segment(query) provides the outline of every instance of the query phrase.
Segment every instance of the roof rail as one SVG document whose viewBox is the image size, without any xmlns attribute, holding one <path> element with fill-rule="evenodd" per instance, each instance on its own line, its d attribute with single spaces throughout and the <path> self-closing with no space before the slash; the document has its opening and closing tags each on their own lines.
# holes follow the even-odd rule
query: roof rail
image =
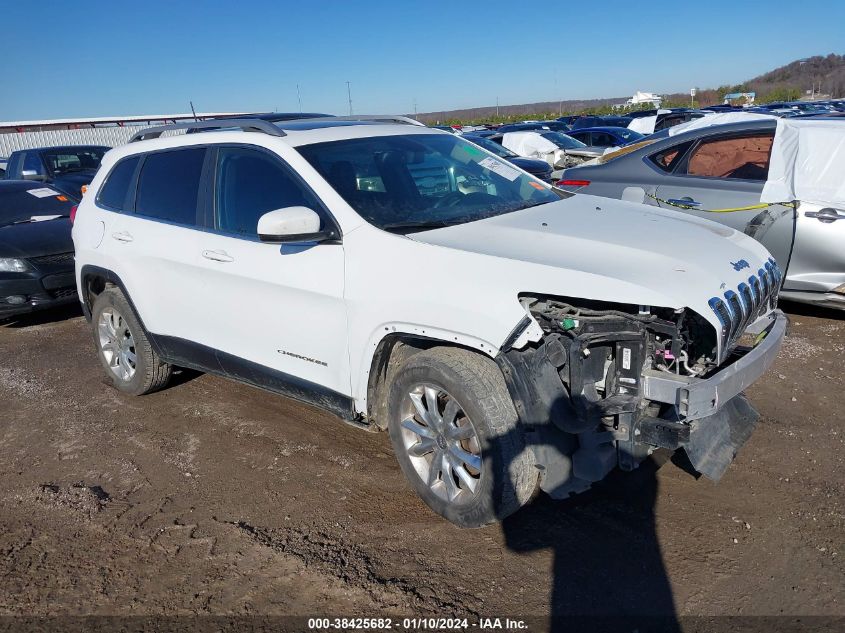
<svg viewBox="0 0 845 633">
<path fill-rule="evenodd" d="M 259 132 L 278 137 L 286 136 L 285 132 L 274 124 L 260 119 L 240 118 L 200 121 L 188 121 L 146 128 L 133 135 L 129 142 L 158 138 L 165 132 L 177 130 L 216 130 L 241 129 L 242 131 Z"/>
<path fill-rule="evenodd" d="M 331 117 L 336 120 L 359 121 L 368 121 L 390 123 L 400 123 L 426 127 L 424 124 L 410 117 L 397 115 L 346 115 Z"/>
</svg>

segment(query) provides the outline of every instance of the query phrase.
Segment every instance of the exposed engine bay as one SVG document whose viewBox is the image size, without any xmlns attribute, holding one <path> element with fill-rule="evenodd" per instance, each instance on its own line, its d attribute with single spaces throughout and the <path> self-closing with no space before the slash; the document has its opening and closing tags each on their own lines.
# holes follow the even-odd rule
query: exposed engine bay
<svg viewBox="0 0 845 633">
<path fill-rule="evenodd" d="M 676 449 L 690 444 L 692 427 L 683 407 L 646 398 L 643 387 L 644 375 L 665 375 L 673 380 L 684 381 L 708 377 L 719 370 L 716 331 L 704 318 L 691 311 L 534 295 L 519 299 L 545 333 L 540 341 L 524 348 L 507 350 L 497 359 L 511 388 L 519 413 L 528 428 L 529 442 L 541 466 L 545 466 L 540 485 L 552 496 L 563 497 L 582 490 L 617 466 L 630 471 L 657 448 Z M 756 415 L 740 394 L 728 403 L 733 408 L 722 417 L 754 422 Z M 712 479 L 721 476 L 721 467 L 701 466 Z"/>
</svg>

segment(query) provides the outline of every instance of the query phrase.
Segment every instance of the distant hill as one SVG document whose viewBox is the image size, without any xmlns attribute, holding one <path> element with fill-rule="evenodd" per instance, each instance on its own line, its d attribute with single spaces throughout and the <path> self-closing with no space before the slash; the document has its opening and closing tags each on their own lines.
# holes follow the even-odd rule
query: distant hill
<svg viewBox="0 0 845 633">
<path fill-rule="evenodd" d="M 624 103 L 630 96 L 622 97 L 596 99 L 588 100 L 570 100 L 513 105 L 489 106 L 481 106 L 474 108 L 437 112 L 423 113 L 417 114 L 418 119 L 428 124 L 434 124 L 458 119 L 463 121 L 495 118 L 498 112 L 499 118 L 510 118 L 514 117 L 525 118 L 533 114 L 541 114 L 560 112 L 564 113 L 611 106 L 613 104 Z"/>
<path fill-rule="evenodd" d="M 810 90 L 830 98 L 845 98 L 845 55 L 830 54 L 826 56 L 816 56 L 795 61 L 737 85 L 727 85 L 714 88 L 699 89 L 696 98 L 696 106 L 705 106 L 720 103 L 724 94 L 734 92 L 757 92 L 757 103 L 804 98 Z M 545 115 L 591 111 L 600 112 L 609 111 L 613 104 L 625 103 L 629 96 L 588 100 L 571 100 L 498 106 L 498 120 L 512 120 L 530 118 L 534 115 Z M 457 110 L 421 113 L 417 117 L 423 122 L 431 124 L 461 121 L 496 120 L 497 107 L 489 105 Z M 689 106 L 690 100 L 689 93 L 664 94 L 664 104 L 668 106 Z"/>
</svg>

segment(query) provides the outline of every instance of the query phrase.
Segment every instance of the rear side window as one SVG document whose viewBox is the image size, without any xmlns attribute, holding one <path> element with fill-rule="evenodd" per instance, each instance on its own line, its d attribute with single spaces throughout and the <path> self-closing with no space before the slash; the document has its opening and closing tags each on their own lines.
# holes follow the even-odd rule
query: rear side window
<svg viewBox="0 0 845 633">
<path fill-rule="evenodd" d="M 147 155 L 140 174 L 135 208 L 136 214 L 185 225 L 196 225 L 199 190 L 206 148 L 191 148 L 155 153 Z"/>
<path fill-rule="evenodd" d="M 100 191 L 97 201 L 100 205 L 110 209 L 119 211 L 123 210 L 134 174 L 140 159 L 140 156 L 133 156 L 122 160 L 113 168 Z"/>
<path fill-rule="evenodd" d="M 678 171 L 687 175 L 728 179 L 763 180 L 767 179 L 773 134 L 732 138 L 723 138 L 702 142 L 691 152 L 686 162 L 686 169 Z"/>
<path fill-rule="evenodd" d="M 612 136 L 610 134 L 598 132 L 592 132 L 592 145 L 601 147 L 606 146 L 608 147 L 617 145 L 616 139 Z"/>
<path fill-rule="evenodd" d="M 305 206 L 319 212 L 320 206 L 314 195 L 308 190 L 277 160 L 261 151 L 243 148 L 221 148 L 218 155 L 217 168 L 217 188 L 216 199 L 217 229 L 231 233 L 256 235 L 259 218 L 269 211 L 294 206 Z"/>
</svg>

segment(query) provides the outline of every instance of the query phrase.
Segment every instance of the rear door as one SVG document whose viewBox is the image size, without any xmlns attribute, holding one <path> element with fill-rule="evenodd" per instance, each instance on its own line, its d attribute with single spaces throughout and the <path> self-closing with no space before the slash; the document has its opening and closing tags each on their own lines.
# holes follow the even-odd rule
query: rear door
<svg viewBox="0 0 845 633">
<path fill-rule="evenodd" d="M 209 284 L 199 246 L 200 224 L 206 193 L 202 187 L 207 149 L 201 145 L 153 152 L 145 155 L 139 171 L 133 202 L 127 212 L 111 216 L 105 231 L 103 248 L 113 255 L 120 275 L 148 331 L 161 337 L 166 355 L 186 363 L 214 367 L 215 359 L 214 351 L 198 354 L 192 343 L 203 343 L 207 321 L 201 299 L 214 290 Z"/>
<path fill-rule="evenodd" d="M 795 244 L 784 288 L 789 290 L 819 292 L 829 292 L 845 283 L 845 210 L 805 203 L 800 203 L 797 213 Z"/>
<path fill-rule="evenodd" d="M 222 369 L 235 376 L 270 388 L 279 388 L 275 381 L 316 384 L 346 395 L 350 394 L 346 309 L 344 299 L 344 251 L 341 243 L 274 244 L 262 242 L 257 235 L 257 221 L 267 211 L 294 206 L 305 206 L 321 214 L 324 223 L 334 223 L 333 219 L 317 197 L 295 172 L 275 154 L 258 146 L 217 146 L 212 163 L 214 186 L 207 229 L 195 246 L 207 292 L 196 298 L 203 314 L 202 340 L 222 353 L 218 355 Z M 269 372 L 251 369 L 250 362 L 275 371 Z"/>
<path fill-rule="evenodd" d="M 683 154 L 672 158 L 671 175 L 662 180 L 655 193 L 661 206 L 722 223 L 757 239 L 772 253 L 782 270 L 787 270 L 792 245 L 794 225 L 794 210 L 788 206 L 776 205 L 766 208 L 741 211 L 713 212 L 760 204 L 760 197 L 768 172 L 769 160 L 774 131 L 749 134 L 729 134 L 709 136 L 692 144 Z M 676 205 L 687 205 L 692 208 L 684 209 Z"/>
</svg>

